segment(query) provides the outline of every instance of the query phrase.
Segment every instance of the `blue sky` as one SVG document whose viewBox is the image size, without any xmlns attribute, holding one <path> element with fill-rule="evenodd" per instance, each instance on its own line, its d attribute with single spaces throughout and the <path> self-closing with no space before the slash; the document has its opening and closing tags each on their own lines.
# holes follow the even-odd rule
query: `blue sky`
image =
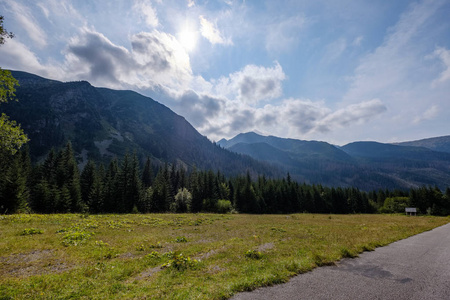
<svg viewBox="0 0 450 300">
<path fill-rule="evenodd" d="M 25 71 L 61 81 L 87 80 L 95 86 L 134 90 L 151 97 L 183 116 L 202 134 L 213 140 L 232 137 L 241 132 L 255 131 L 263 134 L 309 140 L 321 140 L 340 145 L 357 140 L 373 140 L 383 142 L 405 141 L 450 134 L 450 1 L 442 0 L 409 1 L 368 0 L 254 1 L 138 0 L 132 1 L 0 0 L 0 14 L 5 17 L 4 26 L 16 36 L 0 48 L 0 67 Z"/>
</svg>

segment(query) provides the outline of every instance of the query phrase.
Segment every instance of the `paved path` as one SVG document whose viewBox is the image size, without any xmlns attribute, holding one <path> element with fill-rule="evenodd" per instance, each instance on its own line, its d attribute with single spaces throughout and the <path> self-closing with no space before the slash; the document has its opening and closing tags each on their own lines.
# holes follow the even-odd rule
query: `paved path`
<svg viewBox="0 0 450 300">
<path fill-rule="evenodd" d="M 450 299 L 450 223 L 430 231 L 396 242 L 384 247 L 378 248 L 374 251 L 362 253 L 358 258 L 342 260 L 335 266 L 317 268 L 310 272 L 294 277 L 287 283 L 271 287 L 261 288 L 252 292 L 239 293 L 232 299 L 236 300 L 249 299 L 366 299 Z"/>
</svg>

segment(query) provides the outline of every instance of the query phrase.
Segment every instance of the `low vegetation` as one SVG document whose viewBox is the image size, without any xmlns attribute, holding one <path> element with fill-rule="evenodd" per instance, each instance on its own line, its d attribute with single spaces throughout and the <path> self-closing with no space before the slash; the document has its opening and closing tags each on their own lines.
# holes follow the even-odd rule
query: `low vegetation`
<svg viewBox="0 0 450 300">
<path fill-rule="evenodd" d="M 296 274 L 306 272 L 318 266 L 329 265 L 342 258 L 356 256 L 363 251 L 367 251 L 447 223 L 450 219 L 441 217 L 409 217 L 401 215 L 325 215 L 303 214 L 282 215 L 204 214 L 144 214 L 122 215 L 90 215 L 70 214 L 34 215 L 17 214 L 0 216 L 0 299 L 64 299 L 71 298 L 104 299 L 162 298 L 169 299 L 225 299 L 238 292 L 284 282 Z"/>
</svg>

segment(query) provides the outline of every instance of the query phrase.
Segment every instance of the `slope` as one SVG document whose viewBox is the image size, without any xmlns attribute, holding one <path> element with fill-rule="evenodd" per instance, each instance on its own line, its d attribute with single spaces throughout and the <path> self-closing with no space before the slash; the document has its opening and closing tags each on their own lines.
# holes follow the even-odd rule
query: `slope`
<svg viewBox="0 0 450 300">
<path fill-rule="evenodd" d="M 296 140 L 269 136 L 262 136 L 255 133 L 243 133 L 230 140 L 220 140 L 219 144 L 235 152 L 245 154 L 257 159 L 270 163 L 290 173 L 293 178 L 310 183 L 322 184 L 330 186 L 353 186 L 366 190 L 391 188 L 389 189 L 417 187 L 424 185 L 436 185 L 445 190 L 450 180 L 450 154 L 434 151 L 421 147 L 402 146 L 372 142 L 356 142 L 340 147 L 336 147 L 325 142 Z"/>
<path fill-rule="evenodd" d="M 248 170 L 253 173 L 273 173 L 267 166 L 250 158 L 230 152 L 212 143 L 205 137 L 200 134 L 182 117 L 176 114 L 168 108 L 152 99 L 131 91 L 121 91 L 94 87 L 85 81 L 75 82 L 62 82 L 46 79 L 29 73 L 13 71 L 13 76 L 19 80 L 20 85 L 17 89 L 16 96 L 19 102 L 10 102 L 0 108 L 21 124 L 30 139 L 31 156 L 35 161 L 43 158 L 52 147 L 59 148 L 70 140 L 81 164 L 89 158 L 99 162 L 107 162 L 113 157 L 121 158 L 125 153 L 135 151 L 142 160 L 148 155 L 157 161 L 181 164 L 187 167 L 196 167 L 202 169 L 220 170 L 226 174 L 242 173 Z"/>
<path fill-rule="evenodd" d="M 423 139 L 415 141 L 410 141 L 406 142 L 396 143 L 396 145 L 405 146 L 409 146 L 422 147 L 437 151 L 450 153 L 450 136 L 441 136 L 443 137 L 438 137 Z"/>
</svg>

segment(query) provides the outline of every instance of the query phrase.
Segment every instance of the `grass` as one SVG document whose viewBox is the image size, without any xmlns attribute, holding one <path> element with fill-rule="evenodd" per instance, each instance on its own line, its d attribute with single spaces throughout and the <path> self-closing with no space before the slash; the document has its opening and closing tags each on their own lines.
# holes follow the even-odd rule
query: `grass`
<svg viewBox="0 0 450 300">
<path fill-rule="evenodd" d="M 203 214 L 119 215 L 20 215 L 0 216 L 0 299 L 65 299 L 69 298 L 100 299 L 226 299 L 237 292 L 285 282 L 294 275 L 306 272 L 318 266 L 329 265 L 342 258 L 356 256 L 363 251 L 367 251 L 447 223 L 450 218 L 426 217 L 409 217 L 401 215 L 327 215 L 302 214 L 288 215 L 225 215 Z"/>
</svg>

